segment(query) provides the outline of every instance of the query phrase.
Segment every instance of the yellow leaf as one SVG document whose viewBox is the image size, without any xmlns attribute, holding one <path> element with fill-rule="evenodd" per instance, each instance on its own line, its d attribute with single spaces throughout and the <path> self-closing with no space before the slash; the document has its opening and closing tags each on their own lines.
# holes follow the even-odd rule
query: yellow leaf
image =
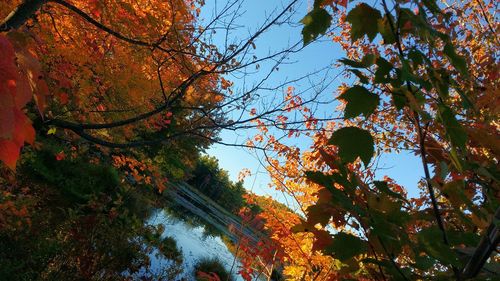
<svg viewBox="0 0 500 281">
<path fill-rule="evenodd" d="M 56 133 L 57 130 L 56 127 L 52 127 L 47 131 L 47 135 L 51 135 Z"/>
</svg>

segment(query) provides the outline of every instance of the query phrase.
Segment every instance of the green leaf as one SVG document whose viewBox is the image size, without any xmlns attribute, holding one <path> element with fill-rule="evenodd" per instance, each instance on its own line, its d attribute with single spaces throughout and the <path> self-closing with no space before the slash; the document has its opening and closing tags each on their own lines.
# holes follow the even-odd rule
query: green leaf
<svg viewBox="0 0 500 281">
<path fill-rule="evenodd" d="M 479 234 L 471 232 L 467 232 L 459 231 L 448 230 L 447 233 L 450 243 L 453 246 L 457 246 L 464 245 L 467 247 L 475 247 L 480 243 L 481 237 Z"/>
<path fill-rule="evenodd" d="M 445 41 L 449 36 L 434 29 L 424 15 L 427 13 L 422 13 L 416 14 L 411 10 L 407 8 L 401 8 L 398 12 L 399 18 L 397 19 L 400 34 L 406 34 L 410 33 L 413 34 L 421 39 L 429 41 L 435 41 L 437 37 Z"/>
<path fill-rule="evenodd" d="M 442 105 L 439 108 L 440 118 L 445 128 L 447 134 L 452 144 L 464 150 L 465 150 L 465 145 L 467 140 L 467 136 L 465 130 L 457 120 L 455 115 L 449 107 Z"/>
<path fill-rule="evenodd" d="M 339 148 L 339 155 L 341 159 L 345 162 L 351 162 L 355 161 L 359 156 L 366 167 L 368 165 L 374 153 L 374 142 L 372 137 L 368 131 L 355 127 L 344 127 L 334 132 L 328 143 L 335 145 Z"/>
<path fill-rule="evenodd" d="M 344 194 L 344 192 L 336 188 L 333 184 L 337 182 L 345 186 L 349 186 L 345 184 L 346 179 L 340 182 L 338 181 L 340 176 L 338 173 L 336 177 L 331 175 L 326 175 L 320 172 L 309 171 L 304 174 L 306 174 L 306 178 L 310 180 L 315 183 L 325 187 L 332 195 L 332 199 L 333 203 L 340 206 L 348 211 L 352 211 L 353 207 L 352 200 Z"/>
<path fill-rule="evenodd" d="M 389 188 L 387 182 L 383 181 L 375 181 L 373 182 L 376 188 L 382 192 L 388 195 L 398 199 L 405 200 L 403 196 L 400 195 L 400 194 L 393 191 Z"/>
<path fill-rule="evenodd" d="M 428 256 L 421 256 L 417 255 L 415 258 L 415 267 L 422 270 L 427 270 L 434 266 L 436 262 L 435 259 L 431 258 Z"/>
<path fill-rule="evenodd" d="M 405 234 L 400 225 L 404 225 L 407 218 L 405 218 L 402 220 L 391 220 L 395 215 L 388 216 L 388 214 L 381 213 L 381 212 L 370 208 L 370 236 L 373 235 L 372 237 L 377 236 L 380 241 L 385 244 L 388 250 L 397 255 L 402 249 L 402 245 L 408 240 L 404 238 Z M 400 214 L 403 212 L 397 212 Z"/>
<path fill-rule="evenodd" d="M 338 61 L 346 65 L 356 68 L 365 68 L 365 65 L 361 62 L 356 61 L 345 58 L 343 58 Z"/>
<path fill-rule="evenodd" d="M 365 67 L 369 67 L 376 63 L 377 58 L 377 55 L 369 53 L 363 57 L 361 62 Z"/>
<path fill-rule="evenodd" d="M 410 276 L 412 275 L 412 271 L 407 267 L 400 267 L 396 269 L 391 261 L 379 257 L 378 259 L 370 258 L 366 258 L 362 260 L 363 263 L 368 264 L 372 264 L 384 267 L 384 274 L 390 276 L 389 280 L 403 280 L 405 279 L 401 279 L 401 273 L 402 271 L 405 276 Z"/>
<path fill-rule="evenodd" d="M 309 171 L 305 173 L 307 179 L 326 188 L 331 195 L 329 198 L 333 206 L 340 207 L 345 211 L 355 213 L 363 217 L 366 213 L 364 209 L 354 204 L 350 197 L 346 193 L 354 197 L 354 190 L 352 184 L 348 181 L 347 177 L 337 173 L 326 175 L 320 172 Z M 345 189 L 341 190 L 334 186 L 334 183 L 337 183 L 343 186 Z M 317 201 L 319 202 L 324 200 L 327 198 L 322 198 L 323 195 L 319 194 L 317 195 L 321 198 Z"/>
<path fill-rule="evenodd" d="M 458 172 L 463 172 L 464 166 L 464 164 L 462 160 L 458 155 L 456 148 L 452 146 L 450 150 L 450 158 L 451 162 Z"/>
<path fill-rule="evenodd" d="M 419 65 L 423 64 L 425 59 L 425 55 L 419 50 L 415 49 L 412 49 L 408 54 L 408 58 L 413 62 L 413 66 L 414 68 L 418 68 Z"/>
<path fill-rule="evenodd" d="M 357 61 L 345 58 L 340 59 L 339 62 L 340 62 L 346 65 L 356 68 L 367 68 L 371 66 L 376 62 L 377 58 L 378 57 L 374 54 L 366 54 L 362 59 L 361 61 Z"/>
<path fill-rule="evenodd" d="M 422 2 L 432 14 L 436 15 L 441 14 L 443 14 L 441 10 L 437 4 L 435 0 L 422 0 Z"/>
<path fill-rule="evenodd" d="M 451 181 L 446 183 L 441 187 L 442 193 L 446 198 L 450 201 L 451 205 L 458 209 L 459 209 L 462 204 L 464 204 L 471 207 L 471 203 L 466 196 L 464 190 L 464 182 L 461 180 L 454 180 L 456 181 Z"/>
<path fill-rule="evenodd" d="M 446 99 L 449 95 L 449 89 L 450 79 L 449 75 L 447 71 L 443 69 L 437 69 L 430 68 L 428 71 L 430 80 L 435 88 L 442 99 Z"/>
<path fill-rule="evenodd" d="M 366 88 L 362 86 L 357 85 L 350 88 L 343 93 L 339 98 L 347 102 L 344 115 L 345 118 L 353 118 L 358 116 L 362 114 L 366 117 L 368 117 L 374 112 L 378 105 L 380 100 L 379 96 L 370 92 Z"/>
<path fill-rule="evenodd" d="M 464 109 L 469 109 L 473 108 L 473 104 L 471 101 L 463 91 L 459 88 L 457 83 L 456 82 L 452 80 L 451 83 L 455 86 L 454 88 L 460 96 L 462 101 L 462 105 Z"/>
<path fill-rule="evenodd" d="M 365 35 L 367 35 L 370 41 L 373 41 L 378 31 L 378 22 L 381 18 L 381 14 L 379 10 L 375 9 L 368 5 L 364 3 L 360 3 L 353 9 L 347 15 L 346 19 L 351 25 L 351 40 L 355 41 Z"/>
<path fill-rule="evenodd" d="M 458 71 L 464 75 L 467 75 L 467 67 L 465 59 L 461 56 L 456 53 L 455 49 L 451 43 L 452 42 L 447 42 L 444 47 L 443 51 L 444 53 L 449 59 L 451 63 Z"/>
<path fill-rule="evenodd" d="M 319 7 L 315 7 L 312 11 L 307 14 L 301 21 L 304 25 L 302 32 L 304 44 L 305 45 L 309 43 L 313 40 L 317 38 L 320 34 L 324 34 L 330 26 L 332 18 L 329 13 L 325 10 Z"/>
<path fill-rule="evenodd" d="M 359 255 L 363 253 L 367 250 L 366 242 L 355 236 L 350 234 L 342 233 L 344 232 L 340 232 L 334 235 L 333 243 L 325 248 L 325 253 L 332 256 L 341 261 L 345 261 L 355 256 Z"/>
<path fill-rule="evenodd" d="M 445 179 L 449 173 L 450 172 L 447 164 L 445 163 L 447 162 L 441 161 L 439 165 L 440 165 L 440 172 L 441 170 L 440 175 L 441 179 Z"/>
<path fill-rule="evenodd" d="M 454 251 L 451 250 L 450 247 L 443 243 L 441 238 L 442 234 L 440 230 L 436 227 L 432 227 L 420 231 L 417 235 L 419 244 L 420 244 L 428 255 L 438 260 L 443 263 L 456 266 L 460 266 L 458 259 Z"/>
<path fill-rule="evenodd" d="M 375 83 L 386 83 L 390 82 L 390 73 L 393 68 L 393 65 L 389 62 L 383 58 L 379 57 L 376 61 L 377 66 L 378 66 L 376 71 L 375 72 Z"/>
<path fill-rule="evenodd" d="M 368 78 L 359 70 L 355 69 L 348 69 L 349 71 L 353 73 L 359 78 L 360 82 L 364 84 L 368 84 L 369 82 Z"/>
<path fill-rule="evenodd" d="M 393 17 L 390 15 L 385 15 L 384 17 L 378 20 L 378 32 L 381 34 L 384 41 L 384 44 L 392 44 L 396 42 L 396 39 L 393 31 L 390 25 L 389 17 L 387 16 Z"/>
<path fill-rule="evenodd" d="M 400 110 L 409 103 L 403 89 L 399 88 L 394 88 L 392 92 L 392 96 L 393 102 L 397 110 Z"/>
<path fill-rule="evenodd" d="M 402 64 L 400 78 L 403 81 L 414 81 L 413 76 L 412 70 L 407 60 L 403 59 L 401 62 Z"/>
</svg>

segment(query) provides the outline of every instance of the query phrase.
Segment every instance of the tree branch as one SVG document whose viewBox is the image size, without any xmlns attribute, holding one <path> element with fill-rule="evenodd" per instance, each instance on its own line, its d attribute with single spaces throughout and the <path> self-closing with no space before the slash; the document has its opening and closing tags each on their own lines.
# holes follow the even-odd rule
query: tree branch
<svg viewBox="0 0 500 281">
<path fill-rule="evenodd" d="M 20 27 L 30 18 L 41 8 L 43 4 L 45 4 L 47 0 L 25 0 L 10 13 L 0 24 L 0 32 L 6 32 Z"/>
<path fill-rule="evenodd" d="M 151 43 L 136 39 L 130 38 L 118 32 L 113 30 L 97 21 L 81 10 L 75 6 L 63 0 L 47 0 L 60 5 L 70 10 L 78 15 L 96 27 L 123 41 L 136 45 L 148 47 L 157 48 L 163 51 L 169 52 L 172 50 L 168 50 L 161 47 L 158 45 L 162 42 L 162 38 L 156 43 Z"/>
<path fill-rule="evenodd" d="M 430 196 L 431 202 L 436 220 L 439 228 L 442 234 L 442 238 L 444 243 L 449 247 L 449 241 L 446 232 L 442 217 L 439 210 L 433 187 L 431 183 L 431 178 L 427 161 L 427 155 L 425 147 L 425 138 L 420 122 L 419 113 L 416 111 L 414 111 L 415 120 L 415 124 L 417 128 L 417 132 L 419 141 L 419 147 L 426 183 L 427 188 Z M 405 55 L 404 54 L 401 41 L 401 37 L 399 31 L 399 24 L 400 16 L 398 16 L 398 26 L 395 25 L 391 17 L 388 16 L 389 25 L 392 32 L 396 40 L 395 44 L 398 50 L 399 55 L 401 60 L 404 60 Z M 454 266 L 452 266 L 453 271 L 456 278 L 456 280 L 461 280 L 460 271 Z M 382 5 L 386 14 L 391 15 L 387 5 L 386 0 L 382 0 Z M 412 88 L 409 81 L 406 81 L 406 84 L 408 91 L 412 92 Z"/>
</svg>

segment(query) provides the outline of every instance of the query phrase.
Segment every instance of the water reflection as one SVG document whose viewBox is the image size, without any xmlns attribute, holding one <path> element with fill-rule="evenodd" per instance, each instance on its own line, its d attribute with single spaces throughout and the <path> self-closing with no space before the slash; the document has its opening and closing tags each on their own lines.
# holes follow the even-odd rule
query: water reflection
<svg viewBox="0 0 500 281">
<path fill-rule="evenodd" d="M 183 273 L 178 276 L 176 280 L 195 280 L 193 273 L 196 262 L 205 257 L 216 257 L 226 266 L 227 270 L 233 274 L 234 280 L 243 281 L 242 277 L 236 274 L 240 264 L 234 257 L 223 242 L 220 237 L 207 235 L 204 226 L 191 225 L 166 213 L 162 210 L 156 212 L 150 219 L 148 223 L 155 225 L 163 224 L 165 229 L 163 236 L 169 236 L 174 238 L 177 242 L 178 247 L 182 250 L 183 256 Z M 152 253 L 151 257 L 151 268 L 153 272 L 160 272 L 173 263 Z"/>
</svg>

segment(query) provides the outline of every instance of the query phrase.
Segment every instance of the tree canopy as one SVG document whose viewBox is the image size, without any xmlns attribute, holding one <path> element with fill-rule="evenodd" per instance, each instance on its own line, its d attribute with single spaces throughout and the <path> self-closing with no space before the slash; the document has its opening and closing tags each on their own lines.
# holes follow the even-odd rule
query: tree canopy
<svg viewBox="0 0 500 281">
<path fill-rule="evenodd" d="M 204 0 L 135 1 L 127 0 L 9 0 L 0 2 L 0 130 L 0 274 L 15 279 L 125 279 L 124 271 L 134 274 L 150 266 L 148 257 L 155 249 L 176 251 L 160 229 L 144 224 L 153 209 L 165 203 L 160 195 L 175 180 L 187 181 L 241 216 L 242 221 L 265 232 L 268 237 L 256 244 L 242 238 L 236 252 L 242 263 L 240 273 L 247 281 L 262 275 L 275 276 L 278 268 L 287 280 L 454 280 L 498 278 L 500 201 L 498 158 L 500 153 L 499 130 L 499 26 L 497 1 L 382 0 L 378 1 L 314 0 L 307 10 L 297 10 L 305 1 L 291 0 L 279 6 L 243 39 L 230 36 L 241 13 L 242 0 L 228 0 L 207 20 L 200 20 Z M 246 194 L 240 182 L 233 183 L 213 158 L 199 155 L 214 142 L 250 149 L 260 155 L 275 189 L 286 194 L 296 208 L 287 208 L 269 198 Z M 332 76 L 315 84 L 309 74 L 269 86 L 268 81 L 290 57 L 322 38 L 341 48 L 345 55 L 332 66 L 343 79 L 332 102 L 325 90 Z M 409 151 L 421 160 L 423 172 L 419 186 L 402 186 L 393 178 L 379 176 L 378 159 L 383 153 Z M 301 40 L 256 56 L 257 43 L 267 31 L 285 24 L 301 24 Z M 218 136 L 221 131 L 255 130 L 258 134 L 242 143 L 227 143 Z M 236 90 L 233 80 L 250 75 L 252 71 L 261 75 L 251 86 Z M 292 141 L 305 138 L 313 144 L 307 150 Z M 331 106 L 328 116 L 318 112 L 319 106 Z M 408 189 L 420 189 L 419 197 L 408 197 Z M 213 37 L 224 32 L 223 44 L 214 42 Z M 310 81 L 310 87 L 296 87 L 298 81 Z M 159 278 L 173 278 L 175 267 Z M 248 208 L 252 205 L 260 206 L 258 213 Z M 293 21 L 298 12 L 303 20 Z"/>
</svg>

